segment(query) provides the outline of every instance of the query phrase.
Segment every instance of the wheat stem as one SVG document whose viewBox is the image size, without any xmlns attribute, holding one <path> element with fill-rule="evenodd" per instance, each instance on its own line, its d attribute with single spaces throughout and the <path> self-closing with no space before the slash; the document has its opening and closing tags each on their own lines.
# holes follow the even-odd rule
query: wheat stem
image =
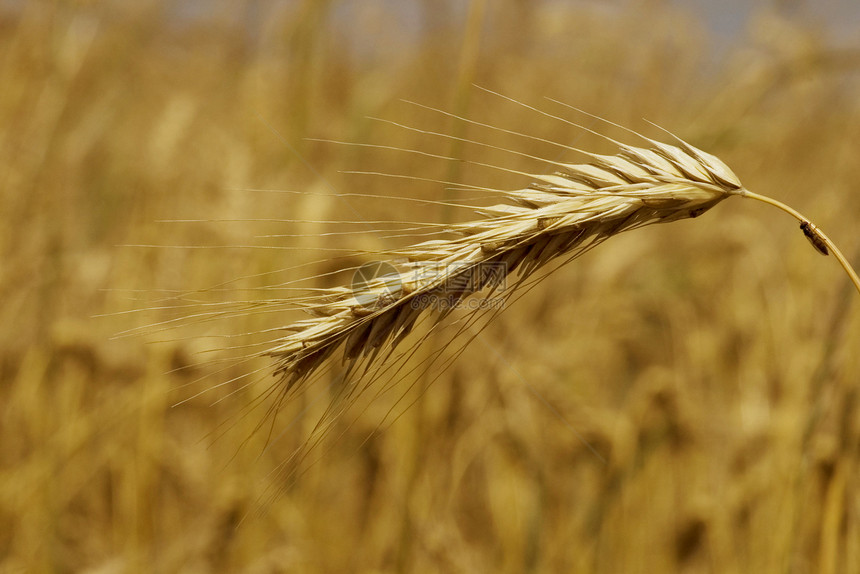
<svg viewBox="0 0 860 574">
<path fill-rule="evenodd" d="M 791 207 L 777 200 L 744 189 L 738 195 L 766 203 L 776 207 L 795 217 L 803 225 L 809 226 L 804 231 L 811 240 L 820 239 L 835 256 L 859 292 L 860 292 L 860 279 L 850 263 L 829 237 L 819 228 L 811 224 L 809 219 Z M 808 233 L 812 233 L 814 237 L 810 237 Z"/>
</svg>

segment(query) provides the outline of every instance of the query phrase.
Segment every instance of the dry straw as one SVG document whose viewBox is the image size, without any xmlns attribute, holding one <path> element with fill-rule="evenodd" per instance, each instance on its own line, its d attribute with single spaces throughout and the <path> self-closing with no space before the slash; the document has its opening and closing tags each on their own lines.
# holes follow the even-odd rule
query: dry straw
<svg viewBox="0 0 860 574">
<path fill-rule="evenodd" d="M 719 159 L 673 136 L 674 146 L 633 133 L 647 142 L 648 147 L 635 147 L 611 140 L 620 149 L 616 155 L 600 155 L 577 149 L 591 160 L 583 164 L 554 163 L 555 173 L 531 176 L 534 182 L 525 189 L 499 192 L 505 202 L 481 210 L 482 219 L 450 226 L 448 230 L 457 234 L 453 239 L 427 241 L 393 253 L 395 262 L 386 273 L 371 273 L 357 285 L 327 290 L 304 306 L 312 317 L 289 326 L 290 333 L 266 353 L 277 361 L 276 371 L 289 388 L 313 375 L 340 348 L 350 369 L 363 362 L 364 368 L 382 361 L 409 334 L 419 317 L 433 308 L 443 316 L 461 300 L 478 292 L 491 293 L 506 281 L 516 289 L 534 272 L 556 258 L 572 259 L 616 234 L 651 224 L 695 218 L 730 196 L 750 198 L 776 206 L 797 218 L 805 235 L 822 255 L 833 252 L 860 292 L 860 279 L 835 244 L 804 216 L 784 204 L 745 189 L 735 174 Z"/>
</svg>

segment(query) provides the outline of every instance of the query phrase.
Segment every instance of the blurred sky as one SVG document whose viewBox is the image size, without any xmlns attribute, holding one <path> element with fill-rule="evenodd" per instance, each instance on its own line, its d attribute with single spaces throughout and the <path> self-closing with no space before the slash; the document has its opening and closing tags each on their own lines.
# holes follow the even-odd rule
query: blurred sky
<svg viewBox="0 0 860 574">
<path fill-rule="evenodd" d="M 730 40 L 739 36 L 747 29 L 750 18 L 768 10 L 780 12 L 784 16 L 806 20 L 814 23 L 844 39 L 860 38 L 860 0 L 663 0 L 668 4 L 680 9 L 689 11 L 703 18 L 709 30 L 717 37 Z M 392 15 L 397 12 L 404 23 L 413 22 L 426 7 L 426 3 L 413 0 L 333 0 L 332 4 L 349 12 L 374 4 L 383 4 Z M 177 10 L 187 15 L 200 16 L 212 11 L 213 7 L 226 0 L 181 0 L 173 3 Z M 621 9 L 632 0 L 529 0 L 529 2 L 580 5 L 606 5 Z M 302 4 L 306 0 L 251 0 L 243 4 L 264 13 L 267 6 L 277 6 L 289 9 Z M 461 9 L 464 15 L 471 0 L 436 0 L 441 3 L 447 1 Z M 657 0 L 653 3 L 657 6 L 664 2 Z"/>
<path fill-rule="evenodd" d="M 860 39 L 860 0 L 651 0 L 655 7 L 665 3 L 701 16 L 709 29 L 715 36 L 724 39 L 733 39 L 744 32 L 751 17 L 766 10 L 774 10 L 793 18 L 799 18 L 816 23 L 842 39 Z M 240 11 L 267 13 L 269 8 L 293 10 L 308 0 L 247 0 L 241 3 L 230 0 L 174 0 L 166 3 L 177 17 L 204 18 L 212 14 L 224 15 L 224 6 L 241 6 Z M 327 0 L 333 5 L 350 12 L 365 6 L 382 4 L 393 17 L 406 23 L 413 21 L 426 9 L 426 2 L 415 0 Z M 528 0 L 528 2 L 578 5 L 605 6 L 621 8 L 632 2 L 641 4 L 644 0 Z M 0 0 L 0 11 L 14 11 L 27 4 L 27 0 Z M 471 0 L 436 0 L 457 6 L 465 13 Z M 128 0 L 113 0 L 105 3 L 120 7 Z M 95 6 L 100 3 L 83 2 L 83 6 Z"/>
<path fill-rule="evenodd" d="M 805 21 L 821 27 L 822 31 L 839 43 L 850 42 L 856 45 L 860 39 L 860 0 L 670 0 L 671 4 L 679 8 L 691 11 L 701 17 L 718 42 L 729 42 L 741 36 L 748 29 L 751 19 L 768 10 L 777 12 L 786 17 Z"/>
<path fill-rule="evenodd" d="M 652 3 L 655 10 L 667 5 L 700 18 L 709 33 L 710 46 L 715 57 L 721 56 L 735 44 L 755 35 L 756 25 L 765 14 L 778 14 L 788 21 L 797 21 L 820 31 L 827 44 L 834 47 L 860 49 L 860 0 L 518 0 L 530 4 L 553 4 L 557 9 L 567 5 L 610 12 L 622 12 L 631 4 L 647 6 Z M 347 34 L 355 49 L 361 50 L 361 34 L 350 35 L 351 31 L 367 31 L 359 22 L 367 23 L 368 13 L 389 29 L 395 28 L 401 42 L 408 42 L 421 27 L 433 24 L 428 15 L 435 2 L 451 16 L 464 19 L 473 0 L 318 0 L 330 4 L 339 31 Z M 199 22 L 209 19 L 228 20 L 247 29 L 253 37 L 273 14 L 294 12 L 307 8 L 308 0 L 153 0 L 154 4 L 165 10 L 174 25 L 190 21 Z M 100 2 L 82 2 L 77 6 L 96 11 L 107 6 L 118 12 L 137 9 L 135 4 L 126 0 L 104 0 Z M 0 0 L 0 13 L 13 14 L 28 5 L 28 0 Z M 75 10 L 68 5 L 63 5 L 66 15 Z M 487 0 L 490 5 L 497 0 Z"/>
</svg>

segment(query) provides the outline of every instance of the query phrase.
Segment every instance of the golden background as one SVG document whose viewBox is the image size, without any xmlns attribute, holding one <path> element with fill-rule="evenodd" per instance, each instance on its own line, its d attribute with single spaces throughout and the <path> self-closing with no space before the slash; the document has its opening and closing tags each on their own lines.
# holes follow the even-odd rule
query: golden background
<svg viewBox="0 0 860 574">
<path fill-rule="evenodd" d="M 691 13 L 660 2 L 570 3 L 413 1 L 397 15 L 388 3 L 329 1 L 218 4 L 25 2 L 0 13 L 0 572 L 737 572 L 846 573 L 860 571 L 860 426 L 857 395 L 860 372 L 858 297 L 833 259 L 817 255 L 788 216 L 761 204 L 731 199 L 701 218 L 623 234 L 555 273 L 500 315 L 433 384 L 420 372 L 334 428 L 306 465 L 285 472 L 284 462 L 311 432 L 325 383 L 283 407 L 288 416 L 253 433 L 272 401 L 248 411 L 264 388 L 214 385 L 253 367 L 239 363 L 224 371 L 199 351 L 233 344 L 218 337 L 290 323 L 294 314 L 244 313 L 215 322 L 202 315 L 177 329 L 125 331 L 195 313 L 170 295 L 246 278 L 206 297 L 245 301 L 264 299 L 254 287 L 337 269 L 324 261 L 271 278 L 262 274 L 328 257 L 325 248 L 390 245 L 372 237 L 321 234 L 350 226 L 244 221 L 264 218 L 447 221 L 461 216 L 439 206 L 337 197 L 352 192 L 450 201 L 457 195 L 442 184 L 341 173 L 362 170 L 510 188 L 528 183 L 507 173 L 390 150 L 336 145 L 306 138 L 372 143 L 484 161 L 523 171 L 547 168 L 520 157 L 405 130 L 370 119 L 374 116 L 563 161 L 583 160 L 553 147 L 485 130 L 401 101 L 410 100 L 494 125 L 605 153 L 612 147 L 579 130 L 472 87 L 474 83 L 624 139 L 632 137 L 545 100 L 557 99 L 664 140 L 644 117 L 723 159 L 752 191 L 779 198 L 810 216 L 858 264 L 860 195 L 860 47 L 835 47 L 823 27 L 761 8 L 738 40 L 715 49 L 710 30 Z M 184 249 L 172 247 L 256 244 L 303 249 Z M 250 188 L 306 191 L 302 194 L 256 192 Z M 400 394 L 409 397 L 380 425 Z M 268 234 L 301 234 L 299 238 L 260 238 Z M 419 342 L 439 346 L 442 334 Z M 208 385 L 210 391 L 177 405 Z"/>
</svg>

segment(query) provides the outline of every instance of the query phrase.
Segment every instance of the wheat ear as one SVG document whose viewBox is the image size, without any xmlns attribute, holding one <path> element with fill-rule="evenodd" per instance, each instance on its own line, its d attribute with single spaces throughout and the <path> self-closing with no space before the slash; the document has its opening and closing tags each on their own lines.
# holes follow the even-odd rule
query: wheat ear
<svg viewBox="0 0 860 574">
<path fill-rule="evenodd" d="M 646 225 L 697 217 L 727 197 L 736 195 L 770 203 L 798 217 L 805 234 L 822 252 L 833 251 L 860 291 L 857 275 L 833 243 L 803 216 L 777 201 L 746 191 L 737 177 L 721 160 L 678 139 L 675 146 L 645 138 L 650 144 L 649 149 L 617 143 L 620 152 L 612 156 L 587 153 L 591 160 L 588 164 L 558 164 L 562 169 L 550 175 L 532 175 L 534 182 L 528 188 L 502 193 L 506 203 L 481 209 L 482 219 L 449 227 L 459 235 L 456 239 L 425 241 L 393 254 L 403 260 L 381 276 L 372 274 L 361 285 L 328 290 L 305 306 L 312 317 L 289 326 L 290 334 L 282 338 L 266 353 L 277 361 L 276 373 L 287 383 L 288 388 L 312 375 L 339 347 L 343 347 L 343 359 L 351 368 L 362 359 L 371 365 L 382 349 L 393 350 L 410 332 L 419 316 L 441 300 L 449 311 L 460 299 L 483 290 L 493 292 L 508 276 L 517 276 L 514 288 L 537 269 L 559 256 L 575 257 L 616 234 Z"/>
</svg>

